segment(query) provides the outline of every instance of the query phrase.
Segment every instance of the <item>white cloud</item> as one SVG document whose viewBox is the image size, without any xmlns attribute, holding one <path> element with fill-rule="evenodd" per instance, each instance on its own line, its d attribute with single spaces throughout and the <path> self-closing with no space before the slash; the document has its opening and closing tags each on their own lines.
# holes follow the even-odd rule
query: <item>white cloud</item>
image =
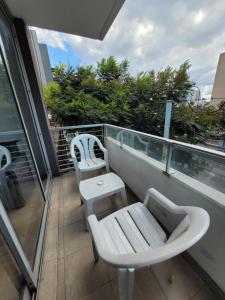
<svg viewBox="0 0 225 300">
<path fill-rule="evenodd" d="M 202 23 L 205 18 L 206 15 L 205 15 L 204 11 L 200 9 L 196 14 L 194 18 L 194 23 L 197 25 Z"/>
<path fill-rule="evenodd" d="M 66 44 L 71 46 L 75 54 L 80 60 L 80 64 L 95 64 L 100 58 L 112 55 L 121 60 L 127 57 L 130 62 L 130 71 L 135 74 L 140 71 L 147 71 L 152 69 L 159 70 L 169 65 L 173 67 L 177 67 L 186 60 L 189 59 L 192 65 L 190 73 L 192 79 L 202 89 L 202 95 L 209 95 L 211 91 L 209 87 L 212 85 L 218 59 L 220 53 L 225 51 L 225 1 L 217 0 L 174 0 L 161 2 L 156 0 L 127 0 L 104 40 L 105 41 L 98 41 L 65 34 L 47 31 L 39 29 L 37 33 L 40 41 L 45 42 L 51 46 L 66 50 Z"/>
<path fill-rule="evenodd" d="M 212 90 L 213 86 L 211 83 L 210 85 L 206 85 L 201 87 L 201 92 L 203 97 L 207 99 L 210 99 L 211 97 Z"/>
<path fill-rule="evenodd" d="M 64 34 L 54 31 L 45 30 L 38 28 L 33 28 L 36 32 L 40 43 L 46 43 L 50 46 L 54 48 L 59 48 L 65 51 L 66 51 Z"/>
</svg>

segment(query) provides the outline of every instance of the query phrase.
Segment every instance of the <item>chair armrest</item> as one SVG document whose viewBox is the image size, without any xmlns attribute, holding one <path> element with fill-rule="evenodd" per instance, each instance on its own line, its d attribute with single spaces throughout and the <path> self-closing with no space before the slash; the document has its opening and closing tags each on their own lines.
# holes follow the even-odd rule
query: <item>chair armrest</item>
<svg viewBox="0 0 225 300">
<path fill-rule="evenodd" d="M 71 161 L 73 162 L 75 169 L 79 168 L 78 167 L 78 162 L 76 158 L 77 157 L 71 157 L 70 160 Z"/>
<path fill-rule="evenodd" d="M 87 218 L 90 231 L 90 233 L 95 244 L 98 253 L 102 258 L 102 256 L 105 251 L 107 252 L 106 246 L 102 237 L 102 231 L 100 227 L 99 223 L 95 215 L 93 214 Z"/>
<path fill-rule="evenodd" d="M 0 174 L 5 174 L 5 173 L 11 164 L 11 162 L 7 162 L 0 170 Z"/>
<path fill-rule="evenodd" d="M 103 146 L 101 142 L 98 144 L 98 145 L 102 152 L 103 150 L 104 153 L 107 152 L 109 151 Z"/>
<path fill-rule="evenodd" d="M 181 214 L 186 213 L 186 206 L 181 206 L 177 205 L 162 194 L 160 192 L 153 188 L 151 188 L 147 191 L 146 196 L 144 202 L 145 206 L 147 207 L 150 201 L 150 199 L 153 199 L 159 204 L 165 208 L 169 211 L 174 213 Z"/>
<path fill-rule="evenodd" d="M 103 147 L 105 149 L 103 150 L 102 150 L 104 154 L 104 159 L 108 165 L 108 150 L 107 149 Z"/>
<path fill-rule="evenodd" d="M 100 149 L 104 154 L 104 159 L 108 164 L 108 151 L 102 144 L 98 139 L 98 145 Z"/>
</svg>

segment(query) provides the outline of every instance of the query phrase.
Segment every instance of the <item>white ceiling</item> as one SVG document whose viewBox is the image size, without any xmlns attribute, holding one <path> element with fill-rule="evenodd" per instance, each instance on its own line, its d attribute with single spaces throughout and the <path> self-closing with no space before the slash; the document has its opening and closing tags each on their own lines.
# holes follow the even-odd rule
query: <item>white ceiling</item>
<svg viewBox="0 0 225 300">
<path fill-rule="evenodd" d="M 22 18 L 27 26 L 33 26 L 82 36 L 102 40 L 109 29 L 125 0 L 4 0 L 8 6 L 11 13 L 14 17 Z"/>
</svg>

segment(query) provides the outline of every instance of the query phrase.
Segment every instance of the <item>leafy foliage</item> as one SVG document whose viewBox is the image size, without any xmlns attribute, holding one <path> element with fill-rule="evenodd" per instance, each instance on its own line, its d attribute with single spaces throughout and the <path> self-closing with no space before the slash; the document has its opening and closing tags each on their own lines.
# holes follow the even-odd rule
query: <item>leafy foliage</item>
<svg viewBox="0 0 225 300">
<path fill-rule="evenodd" d="M 171 128 L 171 138 L 196 143 L 206 138 L 212 130 L 216 130 L 219 124 L 223 125 L 224 110 L 219 109 L 219 111 L 212 107 L 208 106 L 201 108 L 183 104 L 182 102 L 190 92 L 195 84 L 190 80 L 188 72 L 191 64 L 186 60 L 177 70 L 169 67 L 157 73 L 153 71 L 140 73 L 133 77 L 129 72 L 129 63 L 127 59 L 119 63 L 113 56 L 98 62 L 96 69 L 92 66 L 82 66 L 76 67 L 60 64 L 53 69 L 53 74 L 54 82 L 49 83 L 44 92 L 47 109 L 51 113 L 53 120 L 57 122 L 61 125 L 75 125 L 95 123 L 109 123 L 131 128 L 145 132 L 162 136 L 163 134 L 165 109 L 165 101 L 169 99 L 174 101 Z"/>
</svg>

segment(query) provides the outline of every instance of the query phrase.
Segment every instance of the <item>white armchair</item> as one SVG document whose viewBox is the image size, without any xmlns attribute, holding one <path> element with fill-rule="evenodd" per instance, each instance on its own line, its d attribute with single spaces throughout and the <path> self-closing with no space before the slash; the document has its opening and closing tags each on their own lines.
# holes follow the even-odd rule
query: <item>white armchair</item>
<svg viewBox="0 0 225 300">
<path fill-rule="evenodd" d="M 118 269 L 119 300 L 131 300 L 133 287 L 135 269 L 152 265 L 169 259 L 183 252 L 198 242 L 208 229 L 210 220 L 208 214 L 204 209 L 197 207 L 183 206 L 179 206 L 175 204 L 156 190 L 152 188 L 148 190 L 144 203 L 139 202 L 121 209 L 99 221 L 97 219 L 95 215 L 88 216 L 88 221 L 93 241 L 95 260 L 97 261 L 99 257 L 107 263 Z M 147 207 L 151 198 L 152 199 L 169 211 L 175 214 L 183 214 L 184 218 L 167 239 L 166 234 Z"/>
<path fill-rule="evenodd" d="M 80 181 L 80 176 L 82 172 L 88 172 L 97 170 L 102 168 L 106 168 L 107 172 L 109 172 L 108 151 L 102 144 L 98 138 L 93 135 L 87 134 L 82 134 L 73 138 L 70 145 L 70 151 L 75 170 L 78 186 Z M 100 149 L 104 154 L 104 159 L 98 158 L 95 156 L 94 147 L 96 143 Z M 75 148 L 79 149 L 80 157 L 80 161 L 77 160 Z"/>
</svg>

